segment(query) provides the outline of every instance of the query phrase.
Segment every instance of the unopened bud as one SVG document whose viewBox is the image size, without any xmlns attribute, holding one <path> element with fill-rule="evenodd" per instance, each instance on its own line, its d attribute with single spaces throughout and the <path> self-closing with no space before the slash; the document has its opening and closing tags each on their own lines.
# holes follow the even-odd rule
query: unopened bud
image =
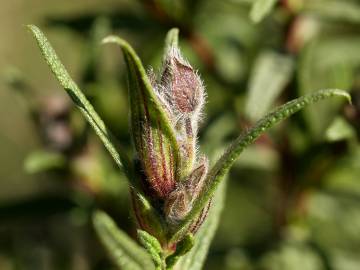
<svg viewBox="0 0 360 270">
<path fill-rule="evenodd" d="M 198 197 L 199 193 L 202 188 L 204 184 L 204 180 L 207 173 L 208 162 L 207 162 L 206 158 L 201 158 L 201 164 L 197 168 L 193 170 L 186 180 L 179 182 L 177 187 L 174 191 L 170 193 L 165 203 L 165 207 L 164 207 L 167 220 L 171 223 L 176 223 L 184 218 L 188 214 L 192 207 L 193 201 Z"/>
<path fill-rule="evenodd" d="M 164 61 L 164 66 L 159 85 L 157 88 L 159 95 L 166 105 L 173 120 L 181 153 L 180 176 L 183 179 L 191 172 L 196 161 L 196 142 L 199 122 L 201 118 L 201 113 L 205 98 L 203 83 L 198 75 L 186 60 L 184 60 L 178 48 L 172 46 L 168 51 Z"/>
</svg>

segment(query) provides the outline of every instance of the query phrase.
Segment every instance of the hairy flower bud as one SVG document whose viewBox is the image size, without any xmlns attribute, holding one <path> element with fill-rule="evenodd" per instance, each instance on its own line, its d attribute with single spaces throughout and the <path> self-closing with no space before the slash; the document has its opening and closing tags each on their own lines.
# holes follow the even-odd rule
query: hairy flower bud
<svg viewBox="0 0 360 270">
<path fill-rule="evenodd" d="M 165 105 L 166 108 L 174 122 L 174 126 L 177 133 L 177 139 L 180 146 L 181 156 L 180 173 L 180 177 L 184 179 L 191 171 L 196 161 L 196 142 L 199 122 L 201 118 L 201 113 L 205 98 L 204 87 L 200 78 L 187 61 L 183 59 L 179 50 L 177 47 L 170 47 L 164 60 L 163 69 L 158 87 L 157 88 L 158 95 Z"/>
<path fill-rule="evenodd" d="M 165 131 L 158 120 L 156 114 L 152 114 L 151 101 L 140 90 L 137 98 L 135 94 L 131 94 L 130 98 L 136 98 L 137 107 L 132 109 L 132 126 L 134 143 L 147 180 L 158 197 L 164 199 L 176 188 L 176 182 L 186 179 L 193 168 L 196 161 L 196 140 L 199 120 L 204 101 L 204 88 L 199 77 L 190 65 L 182 57 L 179 50 L 174 47 L 170 47 L 164 61 L 163 70 L 158 79 L 151 69 L 148 73 L 148 77 L 157 99 L 156 101 L 163 109 L 175 132 L 176 140 L 179 147 L 180 154 L 178 163 L 175 162 L 175 155 L 173 147 L 165 133 Z"/>
<path fill-rule="evenodd" d="M 205 97 L 203 84 L 197 73 L 182 56 L 175 43 L 168 47 L 164 58 L 162 72 L 156 76 L 151 69 L 146 75 L 138 57 L 122 40 L 114 39 L 125 48 L 124 54 L 129 70 L 129 91 L 131 114 L 131 126 L 132 136 L 137 155 L 138 165 L 134 167 L 137 176 L 141 180 L 140 193 L 132 192 L 134 211 L 139 227 L 160 239 L 164 246 L 171 237 L 172 230 L 176 230 L 176 226 L 186 218 L 203 188 L 209 163 L 205 157 L 197 158 L 197 133 Z M 195 232 L 199 227 L 206 217 L 209 206 L 208 204 L 192 221 L 187 232 Z M 143 195 L 135 197 L 136 194 L 143 194 Z"/>
<path fill-rule="evenodd" d="M 207 173 L 208 165 L 207 158 L 203 157 L 199 166 L 193 170 L 186 180 L 177 183 L 177 188 L 172 192 L 171 192 L 166 200 L 164 209 L 166 216 L 167 220 L 171 223 L 176 223 L 184 218 L 188 213 L 191 210 L 193 201 L 197 198 L 200 191 L 203 186 L 205 177 Z"/>
</svg>

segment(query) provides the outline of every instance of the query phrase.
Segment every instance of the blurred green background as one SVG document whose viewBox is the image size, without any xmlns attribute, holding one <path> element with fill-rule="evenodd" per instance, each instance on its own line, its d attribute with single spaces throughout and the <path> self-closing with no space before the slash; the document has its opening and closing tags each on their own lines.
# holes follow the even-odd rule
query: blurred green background
<svg viewBox="0 0 360 270">
<path fill-rule="evenodd" d="M 208 102 L 200 134 L 201 150 L 213 161 L 235 137 L 275 106 L 295 97 L 324 88 L 341 88 L 350 92 L 353 98 L 353 107 L 338 100 L 322 102 L 298 114 L 272 130 L 244 152 L 229 175 L 226 204 L 221 221 L 204 269 L 337 270 L 351 270 L 360 269 L 360 46 L 360 0 L 277 0 L 273 9 L 257 24 L 250 17 L 253 0 L 100 0 L 56 1 L 34 0 L 3 1 L 0 11 L 0 165 L 0 269 L 113 269 L 93 232 L 89 216 L 96 207 L 108 211 L 130 235 L 134 234 L 129 206 L 126 183 L 97 139 L 74 108 L 49 71 L 25 25 L 30 23 L 38 25 L 46 34 L 71 74 L 79 84 L 115 135 L 130 149 L 126 85 L 126 72 L 120 50 L 111 46 L 101 46 L 101 39 L 112 32 L 130 41 L 146 65 L 160 69 L 164 35 L 172 27 L 180 27 L 180 46 L 191 64 L 199 71 L 207 88 Z"/>
</svg>

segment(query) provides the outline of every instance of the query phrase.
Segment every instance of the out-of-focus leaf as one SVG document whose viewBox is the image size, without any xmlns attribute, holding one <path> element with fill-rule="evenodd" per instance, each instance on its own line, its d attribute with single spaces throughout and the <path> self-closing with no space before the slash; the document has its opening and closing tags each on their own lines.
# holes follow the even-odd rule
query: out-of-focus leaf
<svg viewBox="0 0 360 270">
<path fill-rule="evenodd" d="M 185 14 L 186 9 L 185 2 L 186 1 L 179 0 L 155 0 L 154 2 L 164 11 L 171 17 L 180 20 L 184 20 L 187 19 L 183 17 Z"/>
<path fill-rule="evenodd" d="M 236 125 L 236 118 L 229 114 L 223 114 L 216 119 L 211 125 L 207 127 L 206 131 L 203 137 L 202 149 L 210 159 L 210 160 L 214 157 L 221 155 L 221 154 L 224 149 L 221 149 L 226 141 L 226 137 L 230 135 L 238 132 Z"/>
<path fill-rule="evenodd" d="M 317 89 L 332 87 L 343 89 L 350 89 L 354 82 L 354 76 L 356 68 L 360 66 L 360 38 L 349 36 L 347 37 L 329 38 L 316 40 L 306 46 L 302 52 L 298 72 L 299 91 L 301 95 L 309 94 Z M 320 104 L 315 108 L 306 108 L 304 111 L 306 121 L 312 134 L 315 139 L 322 139 L 326 129 L 332 121 L 337 111 L 341 104 L 337 99 L 333 101 Z"/>
<path fill-rule="evenodd" d="M 345 91 L 337 89 L 325 89 L 293 100 L 275 109 L 260 120 L 250 129 L 242 135 L 241 135 L 230 145 L 222 156 L 211 169 L 206 178 L 204 188 L 200 191 L 200 195 L 194 202 L 192 209 L 184 220 L 179 224 L 178 231 L 174 234 L 173 239 L 177 239 L 179 235 L 184 235 L 183 231 L 186 230 L 190 222 L 201 212 L 213 195 L 218 185 L 223 179 L 243 150 L 257 139 L 262 134 L 276 124 L 289 117 L 293 114 L 299 111 L 308 105 L 319 102 L 321 100 L 336 96 L 345 97 L 348 101 L 352 101 L 350 95 Z"/>
<path fill-rule="evenodd" d="M 356 136 L 356 132 L 352 126 L 343 118 L 341 117 L 337 117 L 329 127 L 326 131 L 325 135 L 327 140 L 330 141 L 337 141 L 346 139 L 350 139 Z"/>
<path fill-rule="evenodd" d="M 180 270 L 184 269 L 193 270 L 201 270 L 203 266 L 206 257 L 212 240 L 215 234 L 217 228 L 220 221 L 220 217 L 224 204 L 226 189 L 226 183 L 224 180 L 221 184 L 217 190 L 213 199 L 211 207 L 207 218 L 195 236 L 195 243 L 193 248 L 185 256 L 181 258 L 177 265 L 175 269 Z"/>
<path fill-rule="evenodd" d="M 62 154 L 54 152 L 44 151 L 35 151 L 30 154 L 30 155 L 26 157 L 24 164 L 24 167 L 27 173 L 37 173 L 49 170 L 56 169 L 60 169 L 64 167 L 66 163 L 66 159 Z"/>
<path fill-rule="evenodd" d="M 114 222 L 106 213 L 102 212 L 96 212 L 93 217 L 93 221 L 95 229 L 99 238 L 106 249 L 109 255 L 112 259 L 115 265 L 121 269 L 128 270 L 154 270 L 154 265 L 150 257 L 144 249 L 142 248 L 135 242 L 124 232 L 119 229 Z"/>
<path fill-rule="evenodd" d="M 75 104 L 80 110 L 86 119 L 95 131 L 96 133 L 102 141 L 104 145 L 112 156 L 118 166 L 127 172 L 130 166 L 130 162 L 124 151 L 120 149 L 120 147 L 111 133 L 107 128 L 102 120 L 96 112 L 93 107 L 74 81 L 73 81 L 45 36 L 37 26 L 29 25 L 28 27 L 32 33 L 37 42 L 42 54 L 53 73 L 61 85 L 66 91 Z"/>
<path fill-rule="evenodd" d="M 266 146 L 260 145 L 252 145 L 245 149 L 243 153 L 243 157 L 235 162 L 234 166 L 241 168 L 251 168 L 261 170 L 273 171 L 277 169 L 280 161 L 278 152 L 272 148 Z M 261 159 L 258 158 L 261 156 Z"/>
<path fill-rule="evenodd" d="M 311 14 L 323 16 L 323 17 L 338 20 L 355 23 L 360 23 L 360 4 L 353 1 L 345 0 L 313 0 L 309 1 L 304 1 L 304 7 L 303 7 L 305 11 Z"/>
<path fill-rule="evenodd" d="M 85 67 L 83 74 L 82 79 L 84 83 L 99 82 L 99 81 L 103 82 L 107 79 L 103 71 L 101 59 L 101 53 L 99 44 L 103 38 L 111 33 L 111 29 L 109 20 L 105 17 L 98 17 L 94 22 L 91 28 L 90 36 L 88 44 L 88 48 L 84 65 Z M 94 106 L 96 107 L 96 103 Z"/>
<path fill-rule="evenodd" d="M 140 242 L 148 252 L 150 254 L 155 265 L 155 269 L 157 270 L 161 270 L 165 268 L 165 265 L 163 255 L 163 251 L 161 245 L 157 239 L 145 231 L 141 230 L 138 230 L 138 237 Z"/>
<path fill-rule="evenodd" d="M 262 52 L 259 56 L 254 65 L 250 78 L 248 89 L 248 93 L 245 111 L 246 115 L 252 120 L 257 120 L 263 116 L 268 110 L 289 81 L 290 81 L 293 69 L 293 62 L 291 58 L 272 52 Z"/>
<path fill-rule="evenodd" d="M 220 267 L 227 270 L 234 270 L 238 269 L 245 270 L 253 270 L 252 266 L 251 265 L 250 258 L 246 255 L 242 249 L 238 248 L 230 248 L 232 249 L 228 250 L 225 256 L 225 265 L 224 262 L 219 262 L 219 267 Z"/>
<path fill-rule="evenodd" d="M 46 27 L 56 27 L 67 28 L 80 34 L 87 34 L 96 20 L 100 17 L 104 16 L 109 19 L 110 24 L 113 29 L 130 29 L 134 32 L 139 32 L 143 33 L 152 28 L 156 24 L 146 16 L 139 16 L 138 11 L 139 7 L 136 3 L 134 7 L 125 8 L 125 1 L 121 1 L 121 10 L 112 9 L 108 12 L 100 10 L 93 12 L 87 12 L 83 14 L 76 14 L 76 16 L 66 16 L 62 15 L 58 16 L 53 16 L 46 18 L 45 23 Z M 134 1 L 129 1 L 130 5 L 134 3 Z"/>
<path fill-rule="evenodd" d="M 257 23 L 259 22 L 271 12 L 278 0 L 255 0 L 252 5 L 250 12 L 250 17 L 253 22 Z"/>
<path fill-rule="evenodd" d="M 359 248 L 359 242 L 360 238 L 358 233 L 360 226 L 359 196 L 348 196 L 352 193 L 318 192 L 309 197 L 308 206 L 308 215 L 307 220 L 312 233 L 312 240 L 317 243 L 320 247 L 327 251 L 332 262 L 336 261 L 335 253 L 341 252 L 348 253 L 349 257 L 359 254 L 355 251 Z M 340 268 L 334 267 L 334 269 L 357 269 L 355 268 Z"/>
<path fill-rule="evenodd" d="M 287 244 L 284 244 L 278 251 L 274 251 L 266 255 L 260 262 L 260 269 L 275 270 L 281 269 L 302 270 L 326 270 L 325 266 L 322 261 L 321 257 L 313 250 L 309 247 L 304 244 L 296 243 L 291 243 Z"/>
<path fill-rule="evenodd" d="M 39 219 L 44 220 L 55 215 L 64 215 L 79 206 L 68 194 L 52 194 L 46 191 L 46 194 L 39 194 L 25 199 L 21 199 L 13 202 L 8 202 L 0 201 L 0 218 L 2 222 L 9 220 L 22 220 L 22 221 L 34 219 Z"/>
<path fill-rule="evenodd" d="M 360 148 L 358 144 L 357 146 L 353 146 L 350 153 L 337 160 L 333 166 L 328 170 L 324 176 L 324 187 L 328 190 L 345 194 L 348 194 L 350 199 L 350 194 L 360 196 L 360 183 L 359 179 L 360 171 Z"/>
</svg>

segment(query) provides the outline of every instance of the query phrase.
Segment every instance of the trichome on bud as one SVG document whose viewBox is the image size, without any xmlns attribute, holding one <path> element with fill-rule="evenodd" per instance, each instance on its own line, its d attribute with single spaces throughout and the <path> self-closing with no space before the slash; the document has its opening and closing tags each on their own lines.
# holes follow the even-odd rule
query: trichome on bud
<svg viewBox="0 0 360 270">
<path fill-rule="evenodd" d="M 199 156 L 197 141 L 197 135 L 203 107 L 205 100 L 205 93 L 203 84 L 198 74 L 182 56 L 176 44 L 173 44 L 166 49 L 161 72 L 157 76 L 151 69 L 146 76 L 154 96 L 150 100 L 142 89 L 135 91 L 130 86 L 129 91 L 131 107 L 131 127 L 133 139 L 140 165 L 140 175 L 143 190 L 160 211 L 161 215 L 169 229 L 184 219 L 191 209 L 193 201 L 197 198 L 204 182 L 208 166 L 208 160 L 203 156 Z M 154 104 L 159 106 L 174 135 L 176 143 L 174 145 L 164 127 L 164 121 L 160 121 L 155 113 Z M 194 224 L 200 225 L 204 218 L 205 211 L 201 216 L 201 222 L 195 219 Z M 139 225 L 144 222 L 138 221 Z"/>
</svg>

